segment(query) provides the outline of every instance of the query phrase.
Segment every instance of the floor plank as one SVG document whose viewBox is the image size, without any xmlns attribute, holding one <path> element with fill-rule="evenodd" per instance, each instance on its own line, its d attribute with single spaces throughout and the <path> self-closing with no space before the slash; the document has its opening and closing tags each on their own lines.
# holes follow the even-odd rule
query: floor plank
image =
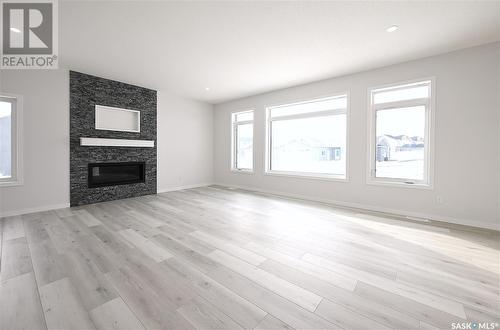
<svg viewBox="0 0 500 330">
<path fill-rule="evenodd" d="M 250 243 L 245 246 L 251 250 L 256 252 L 268 258 L 287 265 L 310 275 L 316 277 L 341 288 L 351 291 L 353 291 L 357 283 L 357 280 L 331 271 L 327 269 L 305 261 L 292 257 L 286 255 L 268 248 L 262 247 L 254 243 Z"/>
<path fill-rule="evenodd" d="M 182 243 L 170 237 L 166 237 L 166 236 L 162 234 L 154 237 L 153 240 L 160 245 L 163 246 L 174 254 L 178 259 L 182 259 L 193 265 L 198 269 L 203 272 L 207 272 L 214 269 L 218 267 L 217 263 L 210 258 L 203 254 L 199 252 L 198 248 L 193 246 L 190 242 L 186 242 Z M 211 249 L 208 253 L 212 252 Z"/>
<path fill-rule="evenodd" d="M 7 280 L 0 283 L 0 329 L 46 329 L 46 326 L 35 281 L 34 274 L 30 272 Z"/>
<path fill-rule="evenodd" d="M 275 317 L 271 315 L 268 315 L 253 329 L 258 330 L 289 330 L 293 329 L 293 328 Z"/>
<path fill-rule="evenodd" d="M 14 239 L 6 240 L 3 245 L 2 252 L 2 261 L 0 275 L 0 279 L 4 281 L 10 278 L 27 273 L 32 272 L 32 266 L 31 257 L 27 242 L 25 237 L 20 237 Z"/>
<path fill-rule="evenodd" d="M 236 245 L 229 242 L 226 242 L 212 235 L 205 233 L 201 231 L 191 232 L 190 235 L 211 245 L 220 250 L 230 254 L 253 265 L 257 266 L 265 260 L 265 258 L 253 252 L 246 249 L 241 248 Z"/>
<path fill-rule="evenodd" d="M 259 267 L 273 274 L 298 285 L 326 298 L 334 303 L 339 304 L 361 315 L 372 319 L 388 327 L 395 329 L 419 329 L 419 320 L 397 310 L 387 307 L 383 301 L 378 302 L 372 299 L 368 299 L 360 296 L 350 291 L 343 289 L 286 265 L 277 262 L 273 260 L 268 260 L 259 266 Z"/>
<path fill-rule="evenodd" d="M 140 210 L 134 211 L 136 210 L 132 211 L 128 211 L 127 214 L 128 214 L 146 225 L 153 228 L 156 227 L 160 227 L 166 224 L 162 221 L 153 216 L 152 216 L 145 212 L 141 212 Z"/>
<path fill-rule="evenodd" d="M 22 218 L 19 216 L 12 216 L 14 217 L 9 217 L 4 219 L 3 222 L 3 240 L 6 241 L 23 237 L 25 237 L 25 233 L 23 225 Z"/>
<path fill-rule="evenodd" d="M 216 307 L 246 329 L 253 329 L 267 314 L 265 311 L 235 293 L 194 268 L 174 258 L 163 263 L 172 271 L 178 272 L 194 289 L 199 295 Z"/>
<path fill-rule="evenodd" d="M 225 286 L 239 295 L 253 303 L 270 314 L 297 329 L 340 329 L 340 328 L 324 319 L 275 293 L 259 285 L 245 277 L 229 269 L 219 268 L 209 273 L 210 277 Z"/>
<path fill-rule="evenodd" d="M 420 303 L 408 298 L 390 292 L 371 285 L 360 282 L 356 288 L 355 293 L 362 297 L 385 305 L 400 312 L 405 313 L 419 320 L 445 329 L 449 328 L 451 323 L 464 320 L 450 314 L 434 308 L 426 304 Z"/>
<path fill-rule="evenodd" d="M 100 221 L 94 216 L 87 211 L 83 209 L 74 212 L 79 219 L 80 220 L 87 226 L 89 227 L 101 225 L 103 223 Z"/>
<path fill-rule="evenodd" d="M 177 307 L 173 305 L 167 300 L 160 296 L 156 290 L 149 284 L 131 272 L 123 269 L 106 274 L 106 276 L 113 284 L 126 304 L 127 304 L 145 327 L 153 329 L 161 329 L 165 328 L 172 329 L 194 329 L 194 326 L 190 323 L 176 311 Z"/>
<path fill-rule="evenodd" d="M 42 218 L 31 219 L 27 220 L 23 219 L 24 227 L 27 239 L 29 244 L 37 244 L 45 242 L 49 240 L 50 238 L 46 230 Z"/>
<path fill-rule="evenodd" d="M 340 272 L 343 274 L 349 274 L 359 280 L 399 295 L 416 301 L 447 313 L 466 319 L 466 317 L 463 304 L 450 300 L 444 298 L 438 295 L 433 295 L 421 290 L 417 290 L 404 284 L 388 280 L 365 272 L 359 271 L 335 264 L 326 259 L 309 254 L 306 254 L 302 259 L 306 261 L 331 270 L 336 272 Z"/>
<path fill-rule="evenodd" d="M 99 268 L 79 250 L 75 250 L 64 254 L 62 262 L 65 268 L 65 272 L 78 292 L 82 302 L 88 312 L 89 311 L 111 300 L 118 297 L 118 295 L 113 286 L 109 283 L 104 274 L 100 272 Z"/>
<path fill-rule="evenodd" d="M 39 286 L 42 286 L 61 279 L 67 275 L 63 266 L 61 256 L 52 244 L 51 240 L 47 240 L 39 243 L 30 244 L 30 247 L 32 262 L 37 281 Z"/>
<path fill-rule="evenodd" d="M 388 330 L 392 328 L 390 328 L 380 323 L 376 322 L 349 309 L 339 304 L 336 304 L 326 299 L 323 299 L 315 312 L 326 319 L 342 328 L 347 329 L 364 329 L 368 330 L 375 329 L 384 330 Z"/>
<path fill-rule="evenodd" d="M 229 330 L 244 329 L 229 317 L 220 311 L 202 298 L 196 297 L 189 303 L 183 306 L 178 309 L 179 313 L 183 316 L 198 329 L 225 329 Z"/>
<path fill-rule="evenodd" d="M 269 273 L 242 261 L 222 251 L 217 250 L 209 254 L 209 257 L 225 266 L 276 293 L 285 298 L 310 311 L 314 312 L 318 306 L 322 299 L 323 298 L 315 294 Z"/>
<path fill-rule="evenodd" d="M 94 324 L 80 299 L 76 290 L 68 277 L 51 283 L 39 288 L 40 292 L 40 296 L 48 329 L 95 329 Z"/>
<path fill-rule="evenodd" d="M 170 252 L 145 238 L 132 229 L 127 229 L 119 232 L 124 238 L 136 247 L 145 254 L 157 262 L 160 262 L 172 257 L 173 256 Z"/>
<path fill-rule="evenodd" d="M 95 325 L 98 330 L 116 329 L 129 330 L 134 330 L 145 329 L 141 322 L 136 317 L 120 297 L 112 300 L 101 305 L 90 311 L 90 315 Z"/>
</svg>

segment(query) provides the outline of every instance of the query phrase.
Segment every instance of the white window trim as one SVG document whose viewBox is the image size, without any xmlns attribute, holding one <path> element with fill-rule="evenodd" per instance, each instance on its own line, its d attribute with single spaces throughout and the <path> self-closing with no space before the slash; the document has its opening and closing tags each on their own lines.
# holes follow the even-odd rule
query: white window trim
<svg viewBox="0 0 500 330">
<path fill-rule="evenodd" d="M 0 92 L 0 98 L 12 98 L 16 100 L 14 110 L 12 111 L 13 117 L 11 129 L 12 135 L 12 150 L 13 154 L 12 169 L 12 177 L 7 179 L 0 179 L 0 187 L 18 186 L 23 184 L 23 100 L 22 96 Z"/>
<path fill-rule="evenodd" d="M 434 130 L 435 124 L 435 110 L 436 88 L 435 77 L 425 77 L 427 78 L 416 79 L 368 88 L 367 93 L 368 106 L 367 119 L 368 128 L 367 143 L 367 162 L 366 183 L 369 185 L 404 188 L 434 190 L 434 179 L 435 159 L 434 150 L 435 144 L 434 140 L 435 134 Z M 405 179 L 389 178 L 377 178 L 374 176 L 375 170 L 375 140 L 376 122 L 375 117 L 377 110 L 404 107 L 418 106 L 419 105 L 426 105 L 426 122 L 424 156 L 425 162 L 424 175 L 427 181 L 422 182 Z M 430 81 L 430 93 L 429 98 L 408 100 L 394 102 L 390 102 L 374 105 L 372 98 L 372 91 L 387 88 L 418 83 L 425 81 Z"/>
<path fill-rule="evenodd" d="M 266 132 L 264 153 L 264 175 L 283 177 L 289 177 L 303 179 L 309 179 L 326 181 L 349 182 L 349 167 L 350 151 L 350 91 L 346 91 L 327 95 L 305 98 L 288 103 L 285 102 L 266 106 Z M 300 172 L 290 171 L 283 171 L 271 170 L 271 139 L 272 121 L 288 120 L 292 119 L 309 118 L 334 114 L 342 114 L 346 113 L 346 174 L 344 175 L 320 173 Z M 344 95 L 347 99 L 346 109 L 341 109 L 327 110 L 315 112 L 297 114 L 285 116 L 280 116 L 272 119 L 270 115 L 272 108 L 303 103 L 307 103 L 328 98 L 343 97 Z"/>
<path fill-rule="evenodd" d="M 234 173 L 245 174 L 254 174 L 255 164 L 255 111 L 252 109 L 246 109 L 248 110 L 243 110 L 231 112 L 231 144 L 230 171 Z M 241 169 L 237 168 L 237 146 L 236 142 L 237 128 L 238 125 L 249 124 L 253 124 L 252 129 L 252 169 Z M 254 118 L 253 120 L 241 121 L 237 122 L 233 119 L 235 119 L 236 115 L 246 113 L 253 113 Z"/>
</svg>

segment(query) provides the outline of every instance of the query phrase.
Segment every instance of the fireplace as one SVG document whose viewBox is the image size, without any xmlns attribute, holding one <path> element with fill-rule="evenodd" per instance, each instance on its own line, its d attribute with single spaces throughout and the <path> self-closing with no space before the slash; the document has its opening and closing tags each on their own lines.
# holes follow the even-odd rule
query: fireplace
<svg viewBox="0 0 500 330">
<path fill-rule="evenodd" d="M 88 187 L 91 188 L 107 186 L 111 186 L 128 184 L 141 183 L 145 182 L 145 162 L 121 162 L 119 163 L 92 163 L 88 164 Z"/>
</svg>

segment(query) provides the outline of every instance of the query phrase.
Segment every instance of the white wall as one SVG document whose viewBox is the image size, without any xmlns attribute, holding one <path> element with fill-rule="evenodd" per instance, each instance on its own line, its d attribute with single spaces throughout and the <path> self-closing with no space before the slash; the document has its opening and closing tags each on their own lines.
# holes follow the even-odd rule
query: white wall
<svg viewBox="0 0 500 330">
<path fill-rule="evenodd" d="M 158 187 L 159 192 L 205 184 L 213 183 L 213 106 L 209 104 L 186 99 L 160 91 L 158 97 Z"/>
<path fill-rule="evenodd" d="M 499 126 L 500 101 L 498 96 L 499 86 L 500 44 L 496 43 L 378 69 L 277 91 L 220 104 L 215 106 L 214 132 L 215 182 L 222 184 L 237 186 L 359 207 L 391 212 L 483 227 L 499 228 L 499 183 L 500 161 L 498 151 L 500 147 Z M 374 186 L 366 185 L 367 143 L 367 89 L 370 87 L 433 76 L 436 80 L 435 139 L 435 182 L 433 190 Z M 265 106 L 346 91 L 350 91 L 350 157 L 349 182 L 336 182 L 264 175 Z M 255 109 L 254 147 L 256 168 L 253 175 L 230 172 L 230 112 L 243 109 Z M 443 198 L 443 204 L 437 203 L 437 195 Z"/>
<path fill-rule="evenodd" d="M 24 184 L 20 186 L 8 187 L 0 187 L 1 196 L 0 213 L 7 213 L 25 210 L 25 211 L 36 210 L 40 208 L 55 208 L 62 207 L 69 203 L 69 72 L 62 70 L 4 70 L 0 73 L 1 91 L 23 96 L 23 160 L 24 165 L 23 172 Z"/>
<path fill-rule="evenodd" d="M 20 186 L 0 188 L 0 216 L 68 206 L 69 202 L 69 72 L 65 69 L 58 70 L 0 70 L 0 92 L 23 95 L 24 105 L 24 184 Z M 213 107 L 209 104 L 188 100 L 159 89 L 158 102 L 158 191 L 164 191 L 186 186 L 193 186 L 213 182 Z"/>
</svg>

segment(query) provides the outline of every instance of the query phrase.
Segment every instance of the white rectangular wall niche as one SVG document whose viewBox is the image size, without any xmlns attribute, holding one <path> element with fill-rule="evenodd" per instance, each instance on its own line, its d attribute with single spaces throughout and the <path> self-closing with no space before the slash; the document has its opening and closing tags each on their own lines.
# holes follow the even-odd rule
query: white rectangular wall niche
<svg viewBox="0 0 500 330">
<path fill-rule="evenodd" d="M 112 107 L 99 105 L 95 105 L 95 129 L 102 130 L 122 131 L 129 132 L 140 132 L 140 111 Z"/>
</svg>

